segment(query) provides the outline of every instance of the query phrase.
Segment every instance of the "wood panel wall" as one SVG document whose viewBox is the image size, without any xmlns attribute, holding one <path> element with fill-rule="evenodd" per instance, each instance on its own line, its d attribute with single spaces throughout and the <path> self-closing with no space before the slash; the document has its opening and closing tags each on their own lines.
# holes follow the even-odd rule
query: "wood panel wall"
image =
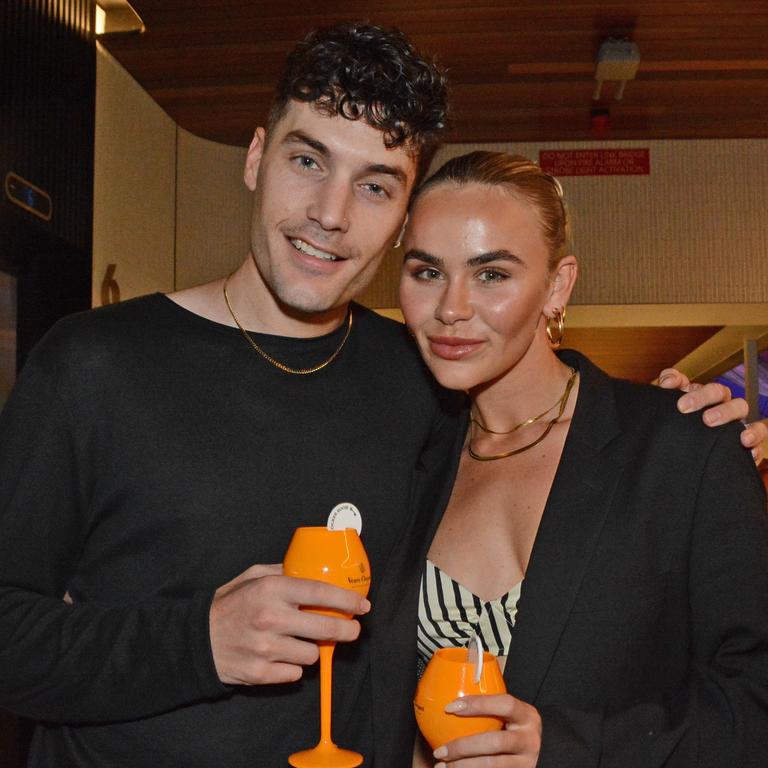
<svg viewBox="0 0 768 768">
<path fill-rule="evenodd" d="M 156 291 L 174 290 L 174 273 L 176 218 L 176 124 L 100 44 L 97 48 L 97 87 L 94 191 L 92 305 L 103 305 L 102 289 L 109 273 L 123 299 Z M 114 289 L 108 299 L 117 298 Z"/>
</svg>

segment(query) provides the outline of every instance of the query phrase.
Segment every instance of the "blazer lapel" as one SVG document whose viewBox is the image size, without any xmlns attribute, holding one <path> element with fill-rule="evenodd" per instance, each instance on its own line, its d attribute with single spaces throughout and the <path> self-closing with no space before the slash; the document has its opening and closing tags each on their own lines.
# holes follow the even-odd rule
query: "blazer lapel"
<svg viewBox="0 0 768 768">
<path fill-rule="evenodd" d="M 621 462 L 603 448 L 620 433 L 610 379 L 581 355 L 568 351 L 561 354 L 563 361 L 579 369 L 581 379 L 577 404 L 561 458 L 535 541 L 522 589 L 510 652 L 504 675 L 510 692 L 529 703 L 535 701 L 550 664 L 603 526 L 620 474 Z"/>
</svg>

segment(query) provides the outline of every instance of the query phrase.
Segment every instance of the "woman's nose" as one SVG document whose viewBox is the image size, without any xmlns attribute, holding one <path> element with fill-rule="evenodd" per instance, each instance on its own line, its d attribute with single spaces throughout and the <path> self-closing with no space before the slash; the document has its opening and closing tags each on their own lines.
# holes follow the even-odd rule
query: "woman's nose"
<svg viewBox="0 0 768 768">
<path fill-rule="evenodd" d="M 446 324 L 451 324 L 461 320 L 469 319 L 473 313 L 472 305 L 470 300 L 469 289 L 461 283 L 448 281 L 435 311 L 435 318 Z"/>
</svg>

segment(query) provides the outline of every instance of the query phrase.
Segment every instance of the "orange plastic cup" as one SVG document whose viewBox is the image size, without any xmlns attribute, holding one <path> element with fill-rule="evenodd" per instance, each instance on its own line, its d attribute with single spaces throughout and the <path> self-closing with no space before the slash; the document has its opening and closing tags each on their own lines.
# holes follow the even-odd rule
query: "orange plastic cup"
<svg viewBox="0 0 768 768">
<path fill-rule="evenodd" d="M 414 700 L 415 717 L 420 731 L 432 749 L 458 738 L 494 730 L 500 730 L 505 722 L 498 717 L 462 716 L 444 712 L 445 706 L 455 699 L 469 695 L 490 695 L 506 693 L 506 686 L 495 656 L 487 652 L 483 652 L 483 665 L 480 682 L 474 683 L 476 665 L 469 660 L 467 648 L 443 648 L 435 652 L 418 684 Z"/>
<path fill-rule="evenodd" d="M 366 598 L 369 589 L 371 577 L 369 561 L 362 543 L 356 531 L 351 528 L 332 530 L 320 527 L 301 527 L 296 529 L 284 558 L 283 567 L 284 574 L 290 576 L 318 580 L 354 591 Z M 340 615 L 338 612 L 306 606 L 305 608 L 327 615 Z"/>
</svg>

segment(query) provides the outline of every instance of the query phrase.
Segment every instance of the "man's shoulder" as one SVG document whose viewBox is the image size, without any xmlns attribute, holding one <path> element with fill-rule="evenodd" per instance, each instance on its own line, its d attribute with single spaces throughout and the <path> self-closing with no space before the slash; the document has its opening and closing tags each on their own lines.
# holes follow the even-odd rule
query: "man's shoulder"
<svg viewBox="0 0 768 768">
<path fill-rule="evenodd" d="M 133 334 L 140 334 L 145 332 L 148 326 L 155 326 L 158 318 L 162 315 L 163 304 L 168 300 L 161 294 L 150 295 L 129 299 L 117 304 L 92 309 L 68 315 L 56 322 L 43 339 L 43 343 L 48 345 L 55 344 L 65 347 L 68 354 L 74 353 L 79 349 L 87 349 L 103 341 L 112 341 L 117 337 L 129 337 Z"/>
<path fill-rule="evenodd" d="M 413 372 L 418 371 L 425 376 L 429 376 L 416 344 L 404 323 L 381 314 L 373 310 L 354 304 L 355 321 L 358 325 L 363 349 L 373 358 L 379 361 L 384 365 Z"/>
<path fill-rule="evenodd" d="M 423 361 L 416 344 L 405 325 L 401 322 L 382 315 L 376 311 L 354 304 L 355 321 L 359 332 L 357 347 L 360 373 L 370 380 L 372 373 L 380 388 L 385 389 L 392 398 L 398 391 L 414 403 L 420 396 L 433 403 L 436 399 L 451 401 L 451 395 L 437 384 Z"/>
<path fill-rule="evenodd" d="M 169 300 L 160 294 L 152 294 L 111 305 L 67 315 L 56 322 L 36 346 L 28 363 L 51 369 L 57 369 L 61 376 L 68 371 L 79 371 L 84 375 L 119 358 L 132 348 L 142 348 L 157 342 L 159 329 L 166 310 L 163 304 Z"/>
<path fill-rule="evenodd" d="M 355 304 L 353 308 L 355 320 L 367 342 L 378 340 L 387 345 L 385 349 L 394 354 L 399 354 L 404 352 L 410 356 L 418 355 L 418 350 L 404 323 L 382 314 L 374 310 Z"/>
</svg>

